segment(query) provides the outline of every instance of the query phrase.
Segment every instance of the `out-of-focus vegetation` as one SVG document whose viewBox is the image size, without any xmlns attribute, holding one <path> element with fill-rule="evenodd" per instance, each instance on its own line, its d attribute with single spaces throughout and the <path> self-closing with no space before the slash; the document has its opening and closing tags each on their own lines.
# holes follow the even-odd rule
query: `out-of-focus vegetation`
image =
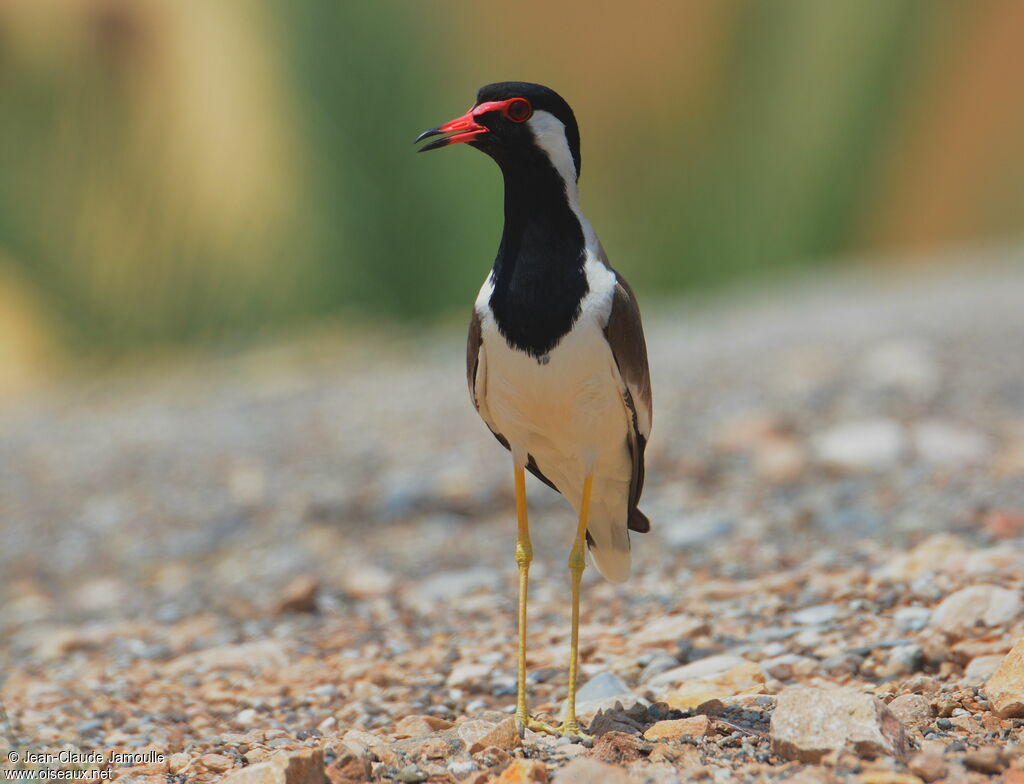
<svg viewBox="0 0 1024 784">
<path fill-rule="evenodd" d="M 845 256 L 1015 240 L 1024 228 L 1024 5 L 1016 0 L 848 0 L 573 2 L 522 0 L 513 4 L 232 0 L 1 0 L 0 7 L 0 359 L 8 375 L 59 354 L 106 353 L 255 332 L 341 313 L 372 319 L 418 319 L 466 309 L 493 256 L 501 220 L 499 175 L 484 157 L 466 148 L 417 157 L 410 142 L 419 131 L 465 111 L 479 85 L 500 79 L 526 79 L 550 84 L 572 102 L 583 128 L 583 203 L 617 265 L 642 289 L 666 291 Z"/>
</svg>

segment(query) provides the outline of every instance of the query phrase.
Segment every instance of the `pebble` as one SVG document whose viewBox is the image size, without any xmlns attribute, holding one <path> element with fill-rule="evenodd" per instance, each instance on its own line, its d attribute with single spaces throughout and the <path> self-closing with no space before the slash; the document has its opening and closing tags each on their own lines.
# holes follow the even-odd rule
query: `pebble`
<svg viewBox="0 0 1024 784">
<path fill-rule="evenodd" d="M 418 582 L 407 597 L 418 606 L 425 608 L 434 603 L 449 601 L 469 595 L 482 589 L 497 589 L 502 579 L 502 573 L 493 569 L 474 568 L 460 571 L 440 572 Z"/>
<path fill-rule="evenodd" d="M 639 681 L 641 685 L 648 683 L 657 676 L 680 665 L 679 661 L 676 657 L 664 652 L 658 652 L 653 655 L 644 667 L 640 674 Z"/>
<path fill-rule="evenodd" d="M 962 636 L 976 627 L 993 627 L 1005 624 L 1017 617 L 1024 607 L 1019 591 L 1013 591 L 993 585 L 972 585 L 955 592 L 945 598 L 933 612 L 929 625 L 952 636 Z"/>
<path fill-rule="evenodd" d="M 211 753 L 202 755 L 199 759 L 199 763 L 208 770 L 215 773 L 222 773 L 233 767 L 233 760 L 229 757 L 221 754 Z"/>
<path fill-rule="evenodd" d="M 686 710 L 699 707 L 707 702 L 743 694 L 758 694 L 765 691 L 765 677 L 760 667 L 751 661 L 725 671 L 687 681 L 664 697 L 664 701 L 672 708 Z"/>
<path fill-rule="evenodd" d="M 931 609 L 923 607 L 901 607 L 894 614 L 894 620 L 897 629 L 901 632 L 916 632 L 921 630 L 927 626 L 931 616 Z"/>
<path fill-rule="evenodd" d="M 669 615 L 656 617 L 645 624 L 631 634 L 630 639 L 631 644 L 641 649 L 660 646 L 674 646 L 680 641 L 708 631 L 709 626 L 706 620 L 688 615 Z"/>
<path fill-rule="evenodd" d="M 675 740 L 686 737 L 700 738 L 707 734 L 711 725 L 710 719 L 706 716 L 700 715 L 694 717 L 672 720 L 663 720 L 655 723 L 643 733 L 643 737 L 648 741 L 669 740 Z"/>
<path fill-rule="evenodd" d="M 946 776 L 947 766 L 943 756 L 944 746 L 941 742 L 931 741 L 924 741 L 919 751 L 912 756 L 908 763 L 909 770 L 926 782 L 936 781 Z"/>
<path fill-rule="evenodd" d="M 870 347 L 864 356 L 861 365 L 863 380 L 869 384 L 899 391 L 921 398 L 928 398 L 939 388 L 940 370 L 932 348 L 926 340 L 912 338 L 894 338 L 880 342 Z"/>
<path fill-rule="evenodd" d="M 671 548 L 678 551 L 685 551 L 707 545 L 730 535 L 737 526 L 733 519 L 713 513 L 707 513 L 682 518 L 668 519 L 659 531 L 660 538 Z"/>
<path fill-rule="evenodd" d="M 602 672 L 593 677 L 577 690 L 576 714 L 581 721 L 588 721 L 600 711 L 613 710 L 618 703 L 626 710 L 635 705 L 650 705 L 649 701 L 632 691 L 620 677 L 610 672 Z M 564 716 L 567 704 L 563 701 L 559 713 L 560 717 Z"/>
<path fill-rule="evenodd" d="M 310 575 L 303 575 L 297 577 L 285 587 L 282 592 L 275 611 L 280 614 L 285 613 L 311 613 L 317 610 L 317 597 L 319 590 L 319 581 Z"/>
<path fill-rule="evenodd" d="M 990 440 L 975 431 L 959 425 L 938 421 L 928 421 L 915 426 L 912 436 L 916 453 L 919 458 L 928 463 L 947 466 L 962 466 L 980 462 L 992 452 L 992 446 Z"/>
<path fill-rule="evenodd" d="M 649 685 L 655 687 L 677 685 L 689 680 L 717 674 L 748 663 L 743 657 L 730 654 L 720 654 L 700 659 L 694 662 L 674 668 L 664 672 L 652 679 Z"/>
<path fill-rule="evenodd" d="M 818 459 L 825 464 L 849 471 L 876 471 L 887 468 L 897 463 L 905 452 L 907 439 L 903 430 L 897 422 L 886 419 L 870 419 L 847 422 L 837 425 L 815 436 L 812 440 Z"/>
<path fill-rule="evenodd" d="M 340 576 L 340 584 L 345 593 L 357 600 L 367 600 L 389 595 L 394 591 L 396 583 L 395 577 L 389 572 L 368 563 L 351 568 L 345 569 Z"/>
<path fill-rule="evenodd" d="M 826 604 L 809 607 L 799 610 L 793 613 L 791 617 L 794 623 L 802 625 L 810 625 L 812 626 L 825 624 L 831 622 L 838 616 L 840 609 L 836 604 Z"/>
<path fill-rule="evenodd" d="M 931 701 L 922 695 L 914 694 L 904 694 L 898 696 L 888 703 L 888 707 L 899 720 L 905 724 L 921 724 L 931 722 L 933 715 Z"/>
<path fill-rule="evenodd" d="M 406 784 L 418 784 L 427 780 L 428 776 L 417 768 L 414 764 L 403 768 L 397 773 L 397 780 Z"/>
<path fill-rule="evenodd" d="M 878 670 L 878 676 L 890 678 L 906 676 L 919 671 L 924 663 L 923 647 L 915 643 L 902 645 L 894 646 L 889 652 L 884 666 Z"/>
<path fill-rule="evenodd" d="M 967 680 L 978 683 L 986 681 L 995 673 L 1006 656 L 1003 654 L 993 654 L 974 657 L 965 668 L 963 677 Z"/>
<path fill-rule="evenodd" d="M 564 767 L 554 778 L 554 784 L 605 784 L 629 784 L 629 777 L 624 768 L 591 759 L 582 758 L 574 760 Z"/>
<path fill-rule="evenodd" d="M 1002 718 L 1020 717 L 1024 715 L 1024 638 L 1016 643 L 984 686 L 983 691 L 995 713 Z"/>
<path fill-rule="evenodd" d="M 872 696 L 845 689 L 822 689 L 792 685 L 781 692 L 771 719 L 770 731 L 773 750 L 783 758 L 816 763 L 829 754 L 849 748 L 860 754 L 873 756 L 879 754 L 902 758 L 908 750 L 908 743 L 900 720 L 882 703 Z"/>
<path fill-rule="evenodd" d="M 317 748 L 289 753 L 280 753 L 273 756 L 268 761 L 250 765 L 246 767 L 232 771 L 221 780 L 228 784 L 324 784 L 324 749 Z"/>
</svg>

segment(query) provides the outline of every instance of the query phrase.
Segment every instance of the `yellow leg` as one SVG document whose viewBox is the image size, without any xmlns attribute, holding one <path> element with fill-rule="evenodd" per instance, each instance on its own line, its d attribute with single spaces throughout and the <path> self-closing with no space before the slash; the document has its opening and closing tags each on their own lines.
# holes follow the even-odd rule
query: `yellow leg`
<svg viewBox="0 0 1024 784">
<path fill-rule="evenodd" d="M 581 579 L 585 566 L 585 542 L 592 485 L 592 476 L 588 476 L 584 483 L 578 526 L 575 541 L 569 557 L 568 565 L 572 582 L 572 605 L 569 677 L 567 705 L 564 721 L 560 729 L 560 734 L 585 738 L 576 718 L 575 707 L 577 678 L 580 588 Z"/>
<path fill-rule="evenodd" d="M 518 464 L 515 468 L 515 486 L 518 532 L 517 536 L 516 559 L 519 575 L 517 687 L 517 697 L 516 718 L 520 731 L 527 729 L 540 732 L 555 732 L 554 728 L 530 717 L 527 706 L 526 687 L 526 647 L 529 568 L 532 561 L 532 547 L 529 534 L 525 486 L 525 471 Z"/>
</svg>

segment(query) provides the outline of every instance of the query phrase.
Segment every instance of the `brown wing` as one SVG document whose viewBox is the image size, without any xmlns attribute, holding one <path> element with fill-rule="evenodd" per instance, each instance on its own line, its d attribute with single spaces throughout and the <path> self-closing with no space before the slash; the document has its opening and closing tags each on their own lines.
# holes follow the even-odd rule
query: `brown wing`
<svg viewBox="0 0 1024 784">
<path fill-rule="evenodd" d="M 650 530 L 650 522 L 637 507 L 642 492 L 644 479 L 644 454 L 652 423 L 652 400 L 647 353 L 640 312 L 635 296 L 626 281 L 616 272 L 617 283 L 609 318 L 604 331 L 625 386 L 624 401 L 632 417 L 632 436 L 629 441 L 633 467 L 630 495 L 628 528 L 645 533 Z M 602 261 L 607 262 L 602 250 Z"/>
<path fill-rule="evenodd" d="M 482 346 L 481 324 L 479 315 L 474 307 L 471 318 L 467 340 L 467 380 L 472 402 L 477 411 L 494 436 L 506 449 L 510 449 L 508 440 L 493 428 L 481 410 L 481 406 L 477 386 L 477 374 Z M 532 455 L 528 455 L 528 462 L 526 468 L 540 480 L 557 491 L 557 487 L 541 472 Z"/>
</svg>

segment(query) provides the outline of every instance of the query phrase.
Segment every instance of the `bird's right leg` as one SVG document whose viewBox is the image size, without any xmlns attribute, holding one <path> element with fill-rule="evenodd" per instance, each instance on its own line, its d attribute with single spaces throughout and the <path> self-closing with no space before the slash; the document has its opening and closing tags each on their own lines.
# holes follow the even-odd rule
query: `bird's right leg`
<svg viewBox="0 0 1024 784">
<path fill-rule="evenodd" d="M 557 733 L 555 728 L 530 717 L 527 704 L 526 687 L 526 647 L 529 568 L 533 557 L 529 531 L 526 501 L 525 480 L 525 473 L 522 462 L 517 460 L 515 466 L 515 484 L 518 533 L 516 549 L 516 559 L 519 575 L 518 624 L 517 693 L 516 721 L 521 733 L 525 728 L 538 732 Z"/>
</svg>

